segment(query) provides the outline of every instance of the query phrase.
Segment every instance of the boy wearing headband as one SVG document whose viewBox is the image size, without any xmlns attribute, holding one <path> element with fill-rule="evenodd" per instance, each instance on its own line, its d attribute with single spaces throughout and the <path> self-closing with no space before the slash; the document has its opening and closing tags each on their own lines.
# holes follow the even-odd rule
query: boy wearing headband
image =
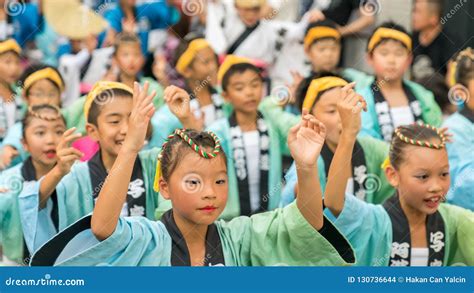
<svg viewBox="0 0 474 293">
<path fill-rule="evenodd" d="M 296 101 L 299 108 L 313 115 L 326 126 L 327 131 L 326 140 L 317 163 L 319 172 L 319 180 L 323 191 L 325 190 L 329 169 L 336 150 L 340 141 L 345 138 L 340 136 L 344 128 L 350 127 L 344 113 L 338 112 L 338 104 L 343 104 L 347 97 L 353 97 L 363 105 L 365 103 L 360 96 L 355 95 L 353 90 L 354 84 L 350 84 L 345 80 L 334 74 L 328 72 L 321 74 L 312 80 L 309 86 L 301 89 L 301 94 Z M 347 184 L 346 191 L 369 203 L 381 203 L 394 192 L 388 183 L 381 167 L 388 153 L 388 144 L 379 140 L 367 136 L 358 138 L 353 149 L 353 156 L 350 165 L 346 166 L 350 171 L 351 175 Z M 295 198 L 297 194 L 296 186 L 297 180 L 295 164 L 289 170 L 285 175 L 286 184 L 282 194 L 282 207 L 290 204 Z"/>
<path fill-rule="evenodd" d="M 21 49 L 18 43 L 14 39 L 9 39 L 4 41 L 0 41 L 0 147 L 2 144 L 3 140 L 6 135 L 8 130 L 21 118 L 23 107 L 19 94 L 17 95 L 16 83 L 21 73 L 20 57 Z"/>
<path fill-rule="evenodd" d="M 218 61 L 215 53 L 208 42 L 200 36 L 195 34 L 188 34 L 178 47 L 176 53 L 175 69 L 181 76 L 185 78 L 186 85 L 185 89 L 191 98 L 190 103 L 190 109 L 193 114 L 193 119 L 199 121 L 199 129 L 208 126 L 220 118 L 228 117 L 231 111 L 231 105 L 225 102 L 216 88 L 217 78 Z M 153 127 L 154 134 L 150 143 L 154 146 L 159 146 L 164 142 L 168 135 L 178 128 L 183 128 L 183 125 L 178 118 L 179 114 L 174 114 L 181 109 L 172 104 L 168 104 L 158 110 L 151 120 Z"/>
<path fill-rule="evenodd" d="M 22 94 L 25 104 L 30 107 L 42 104 L 48 104 L 59 108 L 61 105 L 61 98 L 64 88 L 64 81 L 56 68 L 41 64 L 28 67 L 20 78 L 19 83 L 23 85 Z M 27 153 L 23 148 L 21 141 L 23 131 L 21 122 L 18 122 L 10 128 L 3 142 L 2 154 L 0 164 L 6 168 L 19 163 L 27 157 Z M 15 160 L 12 159 L 17 156 Z"/>
<path fill-rule="evenodd" d="M 418 84 L 404 79 L 404 75 L 409 68 L 412 58 L 412 41 L 410 35 L 399 25 L 392 23 L 385 23 L 376 29 L 369 39 L 367 50 L 367 60 L 376 73 L 372 84 L 359 91 L 367 103 L 367 112 L 362 113 L 362 135 L 369 135 L 389 142 L 394 131 L 398 126 L 410 124 L 414 122 L 424 122 L 436 126 L 441 124 L 442 115 L 439 107 L 435 102 L 433 94 Z"/>
<path fill-rule="evenodd" d="M 262 101 L 263 84 L 259 69 L 248 59 L 231 55 L 228 55 L 219 69 L 218 78 L 222 86 L 222 96 L 233 106 L 233 111 L 228 118 L 221 119 L 210 125 L 208 129 L 216 133 L 220 139 L 224 150 L 228 156 L 227 162 L 229 181 L 229 201 L 221 217 L 225 219 L 229 219 L 241 215 L 249 215 L 278 208 L 280 200 L 282 171 L 282 158 L 284 154 L 290 155 L 286 141 L 289 130 L 292 126 L 298 123 L 299 117 L 280 111 L 275 111 L 275 103 L 269 98 Z"/>
<path fill-rule="evenodd" d="M 83 154 L 69 145 L 82 135 L 74 133 L 75 128 L 71 128 L 66 132 L 57 148 L 58 160 L 58 165 L 53 169 L 37 184 L 20 196 L 20 204 L 24 212 L 22 216 L 25 223 L 33 223 L 24 231 L 30 240 L 27 244 L 31 251 L 36 249 L 46 240 L 54 235 L 60 230 L 92 211 L 97 197 L 112 166 L 122 146 L 129 124 L 129 117 L 133 102 L 133 91 L 126 85 L 115 82 L 98 82 L 88 96 L 84 106 L 84 113 L 87 118 L 87 131 L 90 138 L 98 142 L 100 149 L 88 162 L 77 163 L 72 166 L 75 160 L 80 159 Z M 133 165 L 133 172 L 129 182 L 128 195 L 122 209 L 122 216 L 145 216 L 151 219 L 155 218 L 155 210 L 159 204 L 158 193 L 153 190 L 153 181 L 155 174 L 155 160 L 158 154 L 157 148 L 140 153 Z M 50 196 L 56 191 L 58 200 L 59 222 L 59 230 L 53 230 L 45 223 L 38 221 L 38 213 L 52 203 Z M 149 86 L 146 82 L 142 92 L 148 92 Z M 149 97 L 153 98 L 154 92 Z"/>
</svg>

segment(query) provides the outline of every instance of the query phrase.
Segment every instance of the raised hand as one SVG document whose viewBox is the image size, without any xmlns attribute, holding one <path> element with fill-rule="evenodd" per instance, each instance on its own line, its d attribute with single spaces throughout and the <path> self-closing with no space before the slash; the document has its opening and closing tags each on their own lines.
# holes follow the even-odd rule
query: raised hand
<svg viewBox="0 0 474 293">
<path fill-rule="evenodd" d="M 366 110 L 367 105 L 363 97 L 358 94 L 353 90 L 355 83 L 350 83 L 342 88 L 342 97 L 338 103 L 337 107 L 340 117 L 342 125 L 342 132 L 353 137 L 357 135 L 361 127 L 361 116 L 360 114 L 362 110 Z"/>
<path fill-rule="evenodd" d="M 201 118 L 196 118 L 191 110 L 190 103 L 190 96 L 184 89 L 174 86 L 168 86 L 164 92 L 164 99 L 168 106 L 171 112 L 178 118 L 185 128 L 190 128 L 200 130 L 204 127 L 204 120 L 202 115 Z"/>
<path fill-rule="evenodd" d="M 149 122 L 155 111 L 155 108 L 153 103 L 153 99 L 157 92 L 155 91 L 148 95 L 149 85 L 147 81 L 142 90 L 139 84 L 135 82 L 134 86 L 133 103 L 133 107 L 129 118 L 127 135 L 124 142 L 123 147 L 127 150 L 138 153 L 140 151 L 144 144 L 149 124 Z"/>
<path fill-rule="evenodd" d="M 326 127 L 313 116 L 304 111 L 303 113 L 301 122 L 290 129 L 288 137 L 288 145 L 292 156 L 298 168 L 311 168 L 316 166 L 318 157 L 324 144 L 326 133 Z"/>
<path fill-rule="evenodd" d="M 72 165 L 84 155 L 82 152 L 72 147 L 71 148 L 71 143 L 82 136 L 80 133 L 74 133 L 77 128 L 73 127 L 64 132 L 61 139 L 56 148 L 57 160 L 57 164 L 55 167 L 59 172 L 60 175 L 64 176 L 70 172 Z"/>
<path fill-rule="evenodd" d="M 13 147 L 9 145 L 5 145 L 2 150 L 1 148 L 0 151 L 0 170 L 7 168 L 11 163 L 12 160 L 19 155 L 19 152 Z"/>
</svg>

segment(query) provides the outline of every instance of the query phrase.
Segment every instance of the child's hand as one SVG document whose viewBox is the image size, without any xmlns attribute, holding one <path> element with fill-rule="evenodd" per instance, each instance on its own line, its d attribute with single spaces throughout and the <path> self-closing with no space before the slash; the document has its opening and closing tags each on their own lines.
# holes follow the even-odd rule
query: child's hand
<svg viewBox="0 0 474 293">
<path fill-rule="evenodd" d="M 190 96 L 185 90 L 175 86 L 168 86 L 164 92 L 164 100 L 168 105 L 171 112 L 178 118 L 185 128 L 200 130 L 204 128 L 204 117 L 202 114 L 200 118 L 196 118 L 191 110 L 190 103 Z"/>
<path fill-rule="evenodd" d="M 134 85 L 133 104 L 133 108 L 129 118 L 127 135 L 122 147 L 129 151 L 136 153 L 140 151 L 144 144 L 149 124 L 149 122 L 155 111 L 155 108 L 153 103 L 153 99 L 157 92 L 155 91 L 148 95 L 149 84 L 147 81 L 142 90 L 139 84 L 136 81 Z"/>
<path fill-rule="evenodd" d="M 73 127 L 64 132 L 60 141 L 56 148 L 57 162 L 56 168 L 60 173 L 62 177 L 69 173 L 71 168 L 75 161 L 80 159 L 84 154 L 75 148 L 71 147 L 71 143 L 80 137 L 81 137 L 81 133 L 73 133 L 77 128 Z"/>
<path fill-rule="evenodd" d="M 326 133 L 326 127 L 306 110 L 303 113 L 301 122 L 297 125 L 291 128 L 288 137 L 288 145 L 292 156 L 295 161 L 297 168 L 311 168 L 316 166 L 318 157 L 324 144 Z"/>
<path fill-rule="evenodd" d="M 2 150 L 0 150 L 1 157 L 0 158 L 0 169 L 4 169 L 8 167 L 13 159 L 14 158 L 19 155 L 19 152 L 13 147 L 9 145 L 5 145 Z"/>
<path fill-rule="evenodd" d="M 367 105 L 363 97 L 359 95 L 353 90 L 355 83 L 350 83 L 342 88 L 342 98 L 339 102 L 337 106 L 341 121 L 342 125 L 342 133 L 351 136 L 349 137 L 354 137 L 358 134 L 361 127 L 361 117 L 360 113 L 362 109 L 366 110 Z"/>
</svg>

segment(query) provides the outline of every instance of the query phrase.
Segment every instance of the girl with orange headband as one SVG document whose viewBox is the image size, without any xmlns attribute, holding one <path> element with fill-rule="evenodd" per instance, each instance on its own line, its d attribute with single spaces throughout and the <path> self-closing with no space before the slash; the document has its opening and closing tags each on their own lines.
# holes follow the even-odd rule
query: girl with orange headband
<svg viewBox="0 0 474 293">
<path fill-rule="evenodd" d="M 337 75 L 330 73 L 323 73 L 312 80 L 309 86 L 301 90 L 302 95 L 297 98 L 297 106 L 304 111 L 308 111 L 326 126 L 327 132 L 326 140 L 317 163 L 319 171 L 319 179 L 323 192 L 325 189 L 330 166 L 339 143 L 345 138 L 341 136 L 343 127 L 351 129 L 360 123 L 360 113 L 363 107 L 356 107 L 358 102 L 362 106 L 365 102 L 361 97 L 356 95 L 353 88 L 355 84 L 351 84 Z M 388 154 L 388 144 L 382 141 L 367 136 L 358 138 L 354 146 L 352 159 L 347 167 L 350 171 L 350 177 L 347 185 L 346 192 L 350 193 L 367 202 L 379 204 L 384 202 L 394 191 L 388 183 L 382 169 L 380 167 Z M 286 183 L 282 193 L 281 205 L 285 206 L 293 202 L 297 194 L 296 167 L 294 163 L 285 175 Z M 350 97 L 353 101 L 354 107 L 349 107 L 349 115 L 346 107 L 339 107 L 348 103 Z M 352 131 L 359 132 L 358 128 Z"/>
<path fill-rule="evenodd" d="M 24 102 L 29 107 L 42 104 L 48 104 L 57 107 L 61 107 L 61 97 L 65 87 L 62 77 L 56 68 L 40 64 L 28 67 L 18 81 L 22 86 L 22 94 Z M 28 156 L 27 152 L 24 150 L 22 142 L 22 122 L 18 122 L 10 128 L 4 139 L 0 164 L 7 168 L 18 164 Z"/>
<path fill-rule="evenodd" d="M 326 265 L 346 265 L 354 262 L 353 251 L 347 242 L 323 215 L 321 191 L 318 181 L 312 180 L 317 174 L 316 161 L 324 141 L 325 127 L 311 115 L 304 116 L 298 125 L 292 128 L 288 137 L 288 145 L 298 167 L 298 182 L 301 194 L 295 203 L 282 209 L 248 217 L 239 217 L 229 222 L 216 220 L 226 207 L 228 193 L 227 160 L 218 137 L 213 133 L 177 129 L 163 145 L 159 160 L 156 184 L 163 196 L 172 201 L 173 208 L 164 214 L 160 221 L 151 221 L 142 217 L 133 219 L 120 217 L 121 206 L 127 195 L 127 185 L 122 181 L 133 173 L 132 164 L 143 144 L 149 120 L 154 112 L 151 99 L 143 96 L 136 96 L 135 105 L 130 117 L 131 123 L 119 155 L 101 191 L 93 214 L 82 218 L 43 246 L 32 259 L 31 265 L 65 265 L 82 266 L 105 265 L 130 266 L 267 266 L 278 265 L 303 266 Z"/>
<path fill-rule="evenodd" d="M 367 60 L 375 72 L 373 83 L 365 88 L 357 91 L 366 99 L 368 111 L 362 114 L 362 135 L 369 135 L 389 142 L 394 131 L 398 126 L 405 125 L 415 122 L 423 122 L 440 127 L 442 120 L 441 110 L 435 101 L 432 93 L 416 83 L 404 79 L 404 75 L 409 69 L 412 58 L 412 42 L 409 34 L 401 27 L 393 23 L 384 23 L 376 29 L 370 38 L 368 44 Z"/>
<path fill-rule="evenodd" d="M 351 194 L 345 194 L 345 186 L 350 174 L 343 166 L 349 164 L 356 139 L 357 132 L 348 133 L 343 128 L 343 133 L 347 138 L 339 143 L 330 168 L 328 181 L 325 192 L 324 203 L 327 208 L 326 213 L 348 239 L 355 249 L 358 265 L 369 266 L 429 266 L 474 265 L 474 213 L 459 207 L 443 203 L 450 186 L 450 179 L 448 155 L 445 146 L 447 140 L 442 130 L 426 124 L 417 123 L 398 127 L 395 131 L 391 143 L 389 156 L 383 166 L 388 181 L 396 190 L 395 194 L 382 205 L 375 205 L 363 202 Z"/>
<path fill-rule="evenodd" d="M 0 231 L 3 236 L 1 241 L 3 257 L 2 261 L 3 265 L 29 265 L 30 253 L 25 243 L 20 213 L 22 212 L 19 206 L 18 196 L 31 185 L 36 183 L 56 165 L 58 158 L 55 150 L 66 128 L 65 121 L 58 107 L 50 104 L 37 104 L 29 107 L 22 121 L 22 145 L 31 154 L 26 160 L 18 165 L 7 170 L 2 173 L 0 178 Z M 53 193 L 51 207 L 39 213 L 39 222 L 48 223 L 57 228 L 58 221 L 57 198 Z"/>
<path fill-rule="evenodd" d="M 190 107 L 193 114 L 192 118 L 197 120 L 201 124 L 201 128 L 209 125 L 220 118 L 228 117 L 231 111 L 231 107 L 221 96 L 217 88 L 217 75 L 218 63 L 217 56 L 208 42 L 201 36 L 191 33 L 186 36 L 177 49 L 175 59 L 175 67 L 177 72 L 185 79 L 186 83 L 185 89 L 189 94 L 191 98 Z M 182 128 L 183 124 L 174 114 L 175 112 L 174 105 L 168 104 L 157 111 L 156 115 L 152 118 L 152 124 L 154 128 L 154 134 L 150 143 L 152 146 L 160 146 L 164 141 L 168 135 L 178 128 Z"/>
<path fill-rule="evenodd" d="M 20 205 L 22 209 L 22 218 L 24 223 L 32 223 L 23 229 L 27 239 L 26 243 L 32 252 L 58 232 L 92 211 L 104 182 L 112 167 L 122 146 L 129 126 L 129 116 L 132 108 L 134 91 L 126 85 L 115 82 L 97 82 L 89 94 L 84 105 L 84 115 L 87 120 L 87 130 L 89 137 L 99 144 L 100 149 L 88 162 L 73 163 L 83 157 L 82 153 L 70 144 L 81 136 L 72 128 L 65 132 L 56 150 L 58 157 L 58 163 L 42 180 L 20 195 Z M 126 202 L 121 204 L 123 216 L 142 216 L 154 219 L 156 210 L 161 204 L 158 193 L 153 190 L 153 181 L 155 177 L 155 160 L 158 155 L 159 149 L 151 149 L 140 153 L 135 162 L 131 164 L 133 171 L 131 177 L 127 180 L 128 194 Z M 58 201 L 59 225 L 57 229 L 45 222 L 38 219 L 40 213 L 51 205 L 51 194 L 56 194 Z M 144 95 L 148 92 L 149 88 L 147 82 L 140 93 Z M 155 92 L 146 97 L 153 99 Z"/>
<path fill-rule="evenodd" d="M 474 178 L 473 174 L 474 166 L 474 158 L 472 154 L 474 150 L 474 49 L 468 48 L 460 52 L 453 65 L 452 72 L 452 81 L 453 85 L 450 94 L 450 101 L 458 105 L 463 107 L 460 111 L 454 114 L 447 119 L 443 125 L 448 128 L 449 132 L 453 134 L 453 142 L 446 144 L 450 162 L 450 169 L 452 180 L 451 188 L 448 194 L 447 198 L 449 202 L 474 211 L 474 199 L 473 195 L 474 185 Z"/>
</svg>

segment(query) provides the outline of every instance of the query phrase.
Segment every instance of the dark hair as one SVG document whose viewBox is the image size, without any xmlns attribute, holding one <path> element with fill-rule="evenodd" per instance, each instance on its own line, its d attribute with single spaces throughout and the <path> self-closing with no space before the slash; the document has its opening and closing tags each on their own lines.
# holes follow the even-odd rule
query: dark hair
<svg viewBox="0 0 474 293">
<path fill-rule="evenodd" d="M 312 74 L 308 77 L 302 80 L 296 91 L 296 99 L 295 103 L 298 108 L 299 111 L 301 111 L 304 101 L 307 92 L 312 81 L 319 78 L 331 76 L 336 77 L 343 79 L 345 79 L 338 74 L 331 72 L 324 71 L 322 72 L 314 74 Z M 316 98 L 314 103 L 315 105 L 323 93 L 324 94 L 327 90 L 320 92 Z"/>
<path fill-rule="evenodd" d="M 98 127 L 97 119 L 100 114 L 102 109 L 105 104 L 110 103 L 116 98 L 131 98 L 133 97 L 131 93 L 125 90 L 121 89 L 112 89 L 108 90 L 105 90 L 95 97 L 93 102 L 92 102 L 88 113 L 87 122 L 92 124 Z"/>
<path fill-rule="evenodd" d="M 374 30 L 368 39 L 368 41 L 367 46 L 377 30 L 380 28 L 386 28 L 393 29 L 406 34 L 411 37 L 410 33 L 402 26 L 392 21 L 388 21 L 383 23 L 374 29 Z M 385 38 L 375 45 L 373 49 L 389 40 L 393 40 L 391 39 L 387 39 Z M 406 45 L 404 43 L 400 42 L 399 43 L 401 44 L 406 48 L 408 49 Z M 370 54 L 372 53 L 370 52 L 369 52 Z"/>
<path fill-rule="evenodd" d="M 174 171 L 187 151 L 195 152 L 191 148 L 188 143 L 183 140 L 180 136 L 176 135 L 169 140 L 163 148 L 161 154 L 161 174 L 164 180 L 168 181 L 171 175 Z M 207 132 L 202 132 L 190 129 L 183 131 L 195 144 L 202 148 L 209 148 L 211 149 L 215 147 L 215 141 L 211 135 Z M 227 165 L 226 156 L 222 148 L 219 154 L 223 154 L 226 167 Z"/>
<path fill-rule="evenodd" d="M 444 4 L 442 0 L 416 0 L 412 3 L 415 4 L 417 3 L 415 2 L 426 2 L 429 6 L 431 10 L 434 10 L 438 18 L 441 18 L 444 10 Z"/>
<path fill-rule="evenodd" d="M 184 53 L 188 48 L 191 42 L 197 39 L 205 38 L 202 34 L 194 32 L 190 32 L 182 39 L 175 51 L 172 62 L 174 68 L 177 64 L 179 59 Z M 215 53 L 216 62 L 218 61 L 218 57 Z M 189 65 L 192 66 L 192 63 Z"/>
<path fill-rule="evenodd" d="M 305 33 L 305 37 L 307 35 L 309 31 L 313 28 L 322 27 L 329 27 L 337 30 L 337 24 L 333 21 L 329 19 L 325 19 L 321 21 L 311 22 L 306 29 Z M 313 41 L 310 46 L 314 45 L 316 43 L 321 40 L 330 39 L 335 40 L 337 39 L 330 37 L 326 37 L 328 38 L 324 38 L 318 39 Z M 336 41 L 340 42 L 339 40 Z"/>
<path fill-rule="evenodd" d="M 43 117 L 45 112 L 54 112 L 64 124 L 66 126 L 66 122 L 64 117 L 59 110 L 59 108 L 49 104 L 39 104 L 41 105 L 36 105 L 31 107 L 26 112 L 24 117 L 22 120 L 22 135 L 25 140 L 25 136 L 26 130 L 31 123 L 33 119 Z"/>
<path fill-rule="evenodd" d="M 424 142 L 429 141 L 433 139 L 437 139 L 441 144 L 442 140 L 436 130 L 414 123 L 414 124 L 402 126 L 398 127 L 400 134 L 409 139 L 412 139 L 416 141 L 420 141 Z M 404 149 L 407 147 L 413 145 L 404 141 L 394 132 L 392 137 L 390 149 L 389 153 L 389 157 L 391 165 L 396 169 L 398 169 L 405 159 Z"/>
<path fill-rule="evenodd" d="M 42 70 L 46 68 L 50 68 L 56 72 L 60 78 L 63 85 L 65 84 L 64 80 L 61 74 L 57 68 L 55 67 L 44 64 L 33 64 L 28 67 L 25 70 L 21 76 L 19 80 L 19 82 L 23 85 L 28 77 L 34 73 L 38 71 Z M 61 90 L 60 88 L 56 83 L 55 81 L 49 79 L 47 79 L 51 81 L 61 94 Z M 25 93 L 26 97 L 27 96 L 29 95 L 29 91 L 30 89 L 28 88 Z"/>
<path fill-rule="evenodd" d="M 140 47 L 140 54 L 141 52 L 141 42 L 137 35 L 132 33 L 127 32 L 123 32 L 118 34 L 117 35 L 114 44 L 114 51 L 113 55 L 115 56 L 117 53 L 120 46 L 127 43 L 136 44 Z"/>
<path fill-rule="evenodd" d="M 435 100 L 444 113 L 451 104 L 448 98 L 449 88 L 446 83 L 444 76 L 436 72 L 435 74 L 421 78 L 415 81 L 420 84 L 433 93 Z"/>
<path fill-rule="evenodd" d="M 459 53 L 457 59 L 456 57 L 457 63 L 455 77 L 456 82 L 468 88 L 470 80 L 474 79 L 474 61 L 471 56 L 465 55 L 459 56 Z M 474 54 L 474 50 L 470 48 L 465 49 L 472 57 Z"/>
<path fill-rule="evenodd" d="M 236 74 L 241 74 L 248 70 L 255 72 L 260 78 L 263 82 L 262 74 L 262 70 L 258 67 L 252 64 L 248 63 L 240 63 L 234 65 L 230 67 L 226 73 L 224 75 L 222 79 L 222 87 L 223 91 L 226 91 L 231 77 Z"/>
</svg>

